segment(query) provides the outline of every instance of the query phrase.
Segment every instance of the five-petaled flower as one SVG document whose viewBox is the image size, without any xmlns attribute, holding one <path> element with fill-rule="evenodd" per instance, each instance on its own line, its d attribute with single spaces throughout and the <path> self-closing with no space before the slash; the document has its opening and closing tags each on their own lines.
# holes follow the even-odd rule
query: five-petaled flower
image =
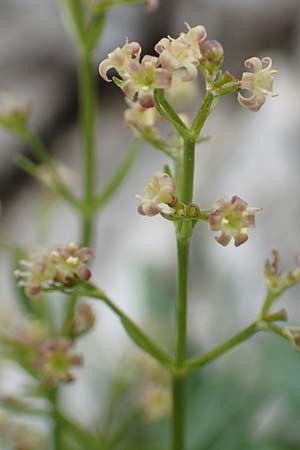
<svg viewBox="0 0 300 450">
<path fill-rule="evenodd" d="M 212 231 L 221 231 L 220 236 L 214 238 L 221 245 L 226 246 L 230 241 L 232 237 L 236 247 L 242 244 L 248 240 L 248 236 L 247 232 L 249 227 L 255 227 L 255 213 L 261 210 L 260 208 L 248 207 L 248 203 L 237 196 L 233 196 L 231 200 L 225 199 L 221 199 L 216 202 L 213 209 L 209 214 L 209 223 Z"/>
<path fill-rule="evenodd" d="M 265 98 L 267 94 L 271 94 L 273 96 L 277 96 L 278 94 L 273 93 L 273 85 L 274 75 L 278 72 L 272 68 L 272 59 L 269 57 L 265 57 L 260 60 L 258 57 L 253 57 L 246 60 L 244 64 L 247 69 L 253 68 L 253 72 L 243 72 L 240 88 L 248 91 L 252 94 L 250 97 L 246 97 L 239 93 L 238 94 L 238 100 L 241 105 L 255 112 L 257 112 L 265 102 Z"/>
<path fill-rule="evenodd" d="M 175 182 L 168 174 L 161 172 L 156 172 L 154 176 L 148 178 L 148 182 L 145 188 L 145 194 L 143 197 L 139 196 L 136 198 L 139 198 L 140 202 L 138 209 L 139 214 L 143 215 L 152 216 L 159 214 L 162 210 L 162 204 L 170 205 L 174 202 L 175 186 Z"/>
<path fill-rule="evenodd" d="M 159 58 L 161 66 L 171 72 L 173 72 L 178 69 L 186 69 L 182 76 L 182 81 L 190 81 L 196 78 L 198 73 L 197 65 L 198 66 L 202 57 L 200 48 L 200 44 L 205 40 L 207 35 L 206 30 L 201 24 L 192 28 L 187 25 L 188 29 L 187 33 L 181 33 L 178 38 L 166 37 L 162 38 L 155 46 L 155 50 L 159 54 Z"/>
</svg>

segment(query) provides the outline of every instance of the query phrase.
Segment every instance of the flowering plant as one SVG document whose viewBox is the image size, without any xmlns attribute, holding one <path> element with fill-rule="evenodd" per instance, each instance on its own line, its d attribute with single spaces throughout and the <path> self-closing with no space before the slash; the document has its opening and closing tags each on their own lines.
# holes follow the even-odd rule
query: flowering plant
<svg viewBox="0 0 300 450">
<path fill-rule="evenodd" d="M 133 418 L 142 411 L 150 422 L 171 414 L 172 426 L 171 449 L 184 450 L 186 446 L 185 390 L 186 380 L 193 371 L 200 369 L 259 332 L 270 332 L 290 341 L 296 350 L 300 342 L 300 328 L 280 325 L 288 320 L 286 310 L 273 308 L 283 292 L 300 282 L 300 266 L 289 272 L 279 273 L 279 253 L 273 250 L 273 258 L 265 264 L 266 296 L 256 319 L 245 328 L 226 341 L 206 352 L 192 357 L 187 356 L 189 252 L 191 239 L 196 226 L 205 222 L 213 232 L 219 233 L 214 240 L 225 248 L 232 239 L 236 247 L 246 243 L 249 229 L 255 227 L 255 215 L 262 208 L 252 207 L 236 194 L 230 200 L 224 197 L 205 209 L 194 197 L 195 147 L 205 140 L 202 130 L 213 110 L 225 95 L 234 94 L 241 106 L 256 112 L 264 105 L 267 95 L 273 95 L 273 82 L 275 73 L 270 56 L 247 58 L 241 80 L 221 68 L 225 58 L 223 46 L 217 40 L 208 40 L 204 25 L 188 26 L 178 37 L 164 36 L 154 46 L 155 55 L 143 55 L 140 43 L 125 41 L 124 45 L 113 50 L 99 65 L 100 76 L 106 81 L 113 81 L 124 94 L 127 106 L 124 114 L 125 122 L 134 134 L 135 141 L 126 158 L 100 194 L 96 192 L 95 123 L 95 91 L 92 58 L 103 30 L 108 9 L 123 3 L 138 3 L 138 1 L 114 0 L 93 1 L 63 0 L 65 11 L 73 27 L 79 57 L 84 167 L 84 190 L 82 198 L 76 196 L 48 154 L 47 150 L 29 126 L 29 107 L 6 106 L 0 114 L 0 125 L 25 139 L 33 149 L 35 161 L 21 156 L 19 165 L 58 196 L 65 200 L 80 215 L 82 228 L 79 243 L 60 244 L 49 249 L 33 251 L 14 249 L 19 261 L 15 274 L 18 279 L 19 293 L 29 317 L 24 323 L 0 333 L 0 355 L 16 362 L 34 379 L 34 388 L 31 394 L 45 398 L 48 407 L 36 410 L 32 405 L 17 399 L 3 399 L 1 404 L 17 411 L 47 415 L 53 421 L 52 448 L 56 450 L 79 448 L 112 449 L 127 426 L 127 420 L 111 435 L 91 432 L 64 415 L 61 403 L 61 386 L 76 379 L 76 367 L 84 365 L 84 360 L 75 348 L 82 336 L 91 330 L 96 319 L 90 303 L 81 303 L 81 297 L 103 302 L 120 320 L 128 336 L 145 355 L 131 364 L 138 367 L 134 375 L 128 376 L 128 393 L 133 386 L 137 388 L 134 396 L 137 406 Z M 168 158 L 168 163 L 149 177 L 143 195 L 137 197 L 137 212 L 146 218 L 156 216 L 173 223 L 176 238 L 178 275 L 177 288 L 175 353 L 171 354 L 164 349 L 162 344 L 151 337 L 124 312 L 94 281 L 90 265 L 94 257 L 93 246 L 96 215 L 121 184 L 134 161 L 142 141 L 146 141 Z M 173 106 L 174 90 L 180 93 L 201 74 L 205 84 L 205 97 L 193 120 L 182 111 L 177 112 Z M 41 450 L 48 447 L 40 439 L 21 438 L 19 427 L 3 427 L 5 438 L 13 442 L 16 448 L 26 450 Z M 53 313 L 44 310 L 56 292 L 64 305 L 60 320 L 56 321 Z M 166 137 L 162 130 L 165 125 L 171 126 L 173 132 Z M 78 439 L 80 447 L 68 443 L 70 435 Z M 148 1 L 148 9 L 153 10 L 157 5 L 157 1 Z M 143 382 L 139 384 L 142 372 L 146 373 Z M 118 73 L 111 78 L 111 68 Z M 45 172 L 41 177 L 41 166 Z"/>
</svg>

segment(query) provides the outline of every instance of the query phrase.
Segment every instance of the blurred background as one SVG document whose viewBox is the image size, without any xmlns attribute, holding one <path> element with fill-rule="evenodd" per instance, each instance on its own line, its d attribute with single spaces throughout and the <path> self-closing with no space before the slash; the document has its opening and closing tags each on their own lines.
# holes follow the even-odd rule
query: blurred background
<svg viewBox="0 0 300 450">
<path fill-rule="evenodd" d="M 251 205 L 264 208 L 257 218 L 257 230 L 251 230 L 248 242 L 240 248 L 218 246 L 206 224 L 198 225 L 192 241 L 189 318 L 190 355 L 194 355 L 222 341 L 255 319 L 265 295 L 263 267 L 273 247 L 280 249 L 282 268 L 294 268 L 294 255 L 300 248 L 299 174 L 300 110 L 300 2 L 294 0 L 161 0 L 159 11 L 148 15 L 144 6 L 120 7 L 110 12 L 101 44 L 97 50 L 94 64 L 98 90 L 97 142 L 98 148 L 97 182 L 100 190 L 125 156 L 133 136 L 123 123 L 124 100 L 121 91 L 97 77 L 98 63 L 114 48 L 123 44 L 125 37 L 141 42 L 145 52 L 151 52 L 159 38 L 168 34 L 175 36 L 185 29 L 184 23 L 205 25 L 209 39 L 218 39 L 226 49 L 224 67 L 237 76 L 243 72 L 243 60 L 252 56 L 271 56 L 275 67 L 279 72 L 274 85 L 280 97 L 268 98 L 260 113 L 255 114 L 241 108 L 233 95 L 222 99 L 204 129 L 204 135 L 211 138 L 198 147 L 197 158 L 195 201 L 207 209 L 219 198 L 237 194 Z M 300 442 L 300 358 L 289 345 L 274 336 L 259 335 L 191 378 L 189 384 L 190 403 L 188 417 L 189 450 L 297 450 Z M 18 101 L 32 101 L 31 124 L 46 144 L 52 156 L 65 167 L 76 192 L 81 193 L 82 161 L 78 111 L 76 52 L 55 0 L 0 0 L 0 89 L 13 92 Z M 146 177 L 163 167 L 165 156 L 145 145 L 122 187 L 100 214 L 96 230 L 94 279 L 109 295 L 154 336 L 161 336 L 167 348 L 172 348 L 176 283 L 176 254 L 172 224 L 157 217 L 151 219 L 136 215 L 136 195 L 143 192 Z M 17 154 L 30 151 L 21 141 L 0 129 L 0 170 L 1 234 L 7 239 L 30 247 L 77 241 L 79 234 L 79 219 L 68 206 L 48 195 L 46 191 L 17 168 L 15 161 Z M 97 327 L 83 340 L 81 350 L 85 355 L 86 365 L 78 374 L 78 382 L 64 390 L 64 410 L 84 424 L 92 426 L 101 416 L 108 394 L 108 387 L 125 356 L 135 352 L 116 318 L 101 305 L 95 305 L 98 315 Z M 13 320 L 19 313 L 15 300 L 11 258 L 5 250 L 0 253 L 1 320 Z M 147 438 L 148 450 L 167 449 L 158 445 L 163 436 L 167 444 L 168 420 L 144 428 L 136 422 L 134 433 L 117 448 L 142 449 Z M 284 295 L 279 303 L 288 310 L 291 324 L 300 324 L 300 292 L 295 288 Z M 21 374 L 0 364 L 0 392 L 15 392 Z M 204 94 L 200 83 L 197 104 L 187 107 L 193 112 Z"/>
</svg>

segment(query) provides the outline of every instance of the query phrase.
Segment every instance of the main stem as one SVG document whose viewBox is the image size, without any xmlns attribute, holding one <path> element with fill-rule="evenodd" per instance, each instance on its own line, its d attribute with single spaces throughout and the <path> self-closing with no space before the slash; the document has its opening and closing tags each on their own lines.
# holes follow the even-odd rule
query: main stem
<svg viewBox="0 0 300 450">
<path fill-rule="evenodd" d="M 59 388 L 57 387 L 50 392 L 50 397 L 52 402 L 53 408 L 53 448 L 56 450 L 62 450 L 62 430 L 61 423 L 59 419 L 59 413 L 58 415 L 59 407 Z"/>
<path fill-rule="evenodd" d="M 176 230 L 177 246 L 178 276 L 177 300 L 176 353 L 176 363 L 178 370 L 184 366 L 186 358 L 186 342 L 187 320 L 188 279 L 189 265 L 189 242 L 192 231 L 192 227 L 190 222 L 180 224 Z M 185 434 L 185 378 L 174 375 L 172 382 L 173 415 L 172 420 L 172 450 L 184 450 Z M 182 179 L 180 197 L 184 203 L 188 204 L 192 202 L 193 196 L 194 174 L 195 144 L 194 138 L 189 137 L 184 140 L 184 149 Z"/>
<path fill-rule="evenodd" d="M 93 71 L 92 56 L 92 52 L 86 48 L 82 48 L 80 52 L 79 79 L 80 107 L 84 152 L 84 212 L 82 224 L 82 245 L 89 246 L 91 243 L 93 231 L 93 209 L 95 182 L 96 167 L 95 154 L 95 118 L 96 106 L 95 102 L 96 94 L 95 81 Z"/>
<path fill-rule="evenodd" d="M 177 238 L 178 277 L 177 311 L 177 325 L 176 348 L 176 364 L 179 369 L 184 366 L 186 354 L 186 340 L 187 318 L 187 296 L 188 274 L 188 261 L 189 245 L 188 238 L 183 239 Z M 184 450 L 185 409 L 184 405 L 185 379 L 174 375 L 172 382 L 173 413 L 172 448 L 174 450 Z"/>
</svg>

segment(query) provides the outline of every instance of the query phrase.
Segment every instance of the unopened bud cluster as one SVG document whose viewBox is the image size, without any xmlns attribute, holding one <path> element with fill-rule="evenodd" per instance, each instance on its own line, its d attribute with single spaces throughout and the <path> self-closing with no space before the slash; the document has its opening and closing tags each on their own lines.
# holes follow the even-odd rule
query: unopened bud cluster
<svg viewBox="0 0 300 450">
<path fill-rule="evenodd" d="M 20 279 L 19 286 L 24 287 L 28 296 L 33 297 L 39 296 L 43 289 L 47 289 L 55 287 L 73 287 L 80 282 L 85 282 L 89 280 L 91 276 L 91 272 L 87 264 L 93 257 L 92 249 L 84 247 L 80 248 L 75 243 L 71 243 L 65 247 L 61 246 L 56 246 L 45 253 L 38 251 L 30 255 L 28 260 L 21 260 L 19 264 L 24 270 L 16 270 L 15 275 Z"/>
<path fill-rule="evenodd" d="M 284 291 L 293 286 L 300 283 L 300 267 L 298 261 L 295 269 L 290 271 L 282 272 L 279 271 L 279 252 L 275 248 L 272 252 L 272 256 L 271 260 L 267 260 L 265 267 L 264 274 L 266 285 L 268 290 L 273 296 L 277 296 L 281 295 Z"/>
</svg>

